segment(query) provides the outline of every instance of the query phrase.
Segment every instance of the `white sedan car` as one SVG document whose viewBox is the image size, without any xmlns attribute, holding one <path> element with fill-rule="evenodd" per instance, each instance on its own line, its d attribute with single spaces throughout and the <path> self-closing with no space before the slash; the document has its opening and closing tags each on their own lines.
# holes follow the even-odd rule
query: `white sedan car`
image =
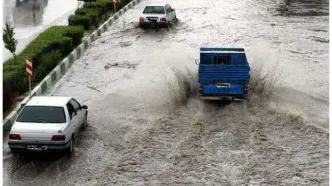
<svg viewBox="0 0 332 186">
<path fill-rule="evenodd" d="M 24 107 L 16 119 L 10 131 L 8 145 L 12 152 L 28 152 L 65 151 L 72 153 L 74 149 L 73 147 L 78 134 L 81 128 L 85 129 L 87 126 L 88 107 L 85 105 L 81 106 L 76 100 L 70 97 L 46 96 L 34 96 Z"/>
<path fill-rule="evenodd" d="M 153 27 L 157 29 L 162 28 L 167 28 L 168 31 L 172 23 L 176 23 L 177 19 L 175 11 L 169 4 L 161 4 L 159 5 L 150 5 L 145 7 L 140 17 L 139 18 L 139 26 L 142 28 Z"/>
</svg>

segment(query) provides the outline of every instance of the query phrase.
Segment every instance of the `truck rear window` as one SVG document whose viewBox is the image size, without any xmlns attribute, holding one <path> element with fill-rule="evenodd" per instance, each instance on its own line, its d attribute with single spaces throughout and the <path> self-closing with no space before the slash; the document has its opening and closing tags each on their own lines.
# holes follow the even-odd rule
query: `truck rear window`
<svg viewBox="0 0 332 186">
<path fill-rule="evenodd" d="M 163 6 L 146 6 L 143 12 L 143 13 L 148 14 L 165 14 L 165 10 Z"/>
<path fill-rule="evenodd" d="M 215 55 L 214 60 L 214 64 L 222 65 L 226 65 L 227 63 L 227 65 L 231 64 L 231 55 Z"/>
<path fill-rule="evenodd" d="M 22 111 L 18 117 L 16 121 L 19 122 L 23 122 L 42 123 L 65 123 L 66 121 L 65 113 L 63 107 L 43 106 L 26 106 Z"/>
</svg>

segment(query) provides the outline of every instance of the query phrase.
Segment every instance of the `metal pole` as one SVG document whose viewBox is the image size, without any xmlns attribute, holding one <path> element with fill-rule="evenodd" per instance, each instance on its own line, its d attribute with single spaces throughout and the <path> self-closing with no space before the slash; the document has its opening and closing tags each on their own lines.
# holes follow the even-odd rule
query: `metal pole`
<svg viewBox="0 0 332 186">
<path fill-rule="evenodd" d="M 31 97 L 31 76 L 29 74 L 29 93 Z"/>
</svg>

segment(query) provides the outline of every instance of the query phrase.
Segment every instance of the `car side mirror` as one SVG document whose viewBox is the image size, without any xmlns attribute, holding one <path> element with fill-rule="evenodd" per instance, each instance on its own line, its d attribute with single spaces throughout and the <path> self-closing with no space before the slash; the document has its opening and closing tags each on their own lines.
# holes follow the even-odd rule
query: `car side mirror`
<svg viewBox="0 0 332 186">
<path fill-rule="evenodd" d="M 88 109 L 88 106 L 84 105 L 83 104 L 82 109 Z"/>
<path fill-rule="evenodd" d="M 176 10 L 172 8 L 171 11 L 175 11 Z"/>
</svg>

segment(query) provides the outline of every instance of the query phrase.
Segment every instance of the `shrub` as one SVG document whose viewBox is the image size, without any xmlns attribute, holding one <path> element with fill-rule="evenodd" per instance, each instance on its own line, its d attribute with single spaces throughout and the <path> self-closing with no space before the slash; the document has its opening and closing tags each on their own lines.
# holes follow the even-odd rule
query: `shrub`
<svg viewBox="0 0 332 186">
<path fill-rule="evenodd" d="M 26 58 L 32 58 L 34 73 L 33 78 L 35 75 L 35 70 L 43 63 L 41 59 L 44 54 L 54 50 L 59 50 L 61 54 L 61 57 L 65 57 L 67 55 L 72 51 L 73 47 L 81 43 L 81 38 L 83 37 L 84 31 L 82 27 L 66 26 L 54 26 L 49 28 L 43 32 L 26 47 L 17 57 L 17 62 L 12 58 L 8 60 L 4 63 L 4 70 L 3 68 L 4 77 L 3 82 L 9 84 L 14 92 L 25 93 L 28 89 L 28 81 L 26 75 L 25 66 L 25 62 Z M 39 83 L 36 80 L 35 83 Z"/>
<path fill-rule="evenodd" d="M 130 2 L 132 1 L 130 0 L 121 0 L 121 2 L 117 4 L 116 9 L 117 10 L 119 10 L 125 6 Z"/>
<path fill-rule="evenodd" d="M 102 3 L 98 1 L 98 2 L 89 3 L 85 3 L 83 6 L 83 8 L 99 8 L 102 14 L 104 14 L 108 11 L 110 11 L 110 9 L 108 9 L 107 4 L 103 3 Z"/>
<path fill-rule="evenodd" d="M 25 71 L 25 66 L 19 65 L 15 68 L 10 71 L 4 71 L 3 74 L 3 84 L 8 83 L 14 92 L 24 93 L 25 92 L 29 89 L 28 84 L 28 80 Z"/>
<path fill-rule="evenodd" d="M 69 25 L 76 26 L 80 25 L 84 27 L 85 30 L 88 30 L 90 26 L 90 18 L 88 16 L 82 15 L 71 15 L 68 20 Z"/>
<path fill-rule="evenodd" d="M 21 67 L 21 65 L 19 64 L 4 64 L 3 66 L 3 70 L 4 72 L 15 71 Z"/>
<path fill-rule="evenodd" d="M 88 13 L 93 12 L 97 14 L 97 15 L 101 17 L 102 15 L 102 9 L 98 8 L 80 8 L 76 10 L 75 13 L 77 15 L 86 15 Z"/>
<path fill-rule="evenodd" d="M 73 49 L 74 47 L 72 41 L 72 39 L 68 37 L 61 37 L 63 38 L 59 38 L 57 42 L 53 45 L 51 46 L 53 46 L 51 50 L 58 49 L 60 49 L 61 53 L 63 56 L 64 57 L 68 55 Z M 48 51 L 50 51 L 49 49 Z"/>
<path fill-rule="evenodd" d="M 90 23 L 90 24 L 96 26 L 94 27 L 98 27 L 99 23 L 101 20 L 101 16 L 96 12 L 89 12 L 85 15 L 89 17 L 91 22 Z"/>
<path fill-rule="evenodd" d="M 66 36 L 72 38 L 72 43 L 74 47 L 78 46 L 81 42 L 84 35 L 84 32 L 83 27 L 79 26 L 74 26 L 76 27 L 71 26 L 73 27 L 66 27 L 66 33 L 65 31 L 64 36 Z"/>
<path fill-rule="evenodd" d="M 41 61 L 41 63 L 35 71 L 33 78 L 34 83 L 35 82 L 39 82 L 42 81 L 45 76 L 56 67 L 59 62 L 60 62 L 62 57 L 60 51 L 58 50 L 54 51 L 52 51 L 42 56 Z"/>
<path fill-rule="evenodd" d="M 59 50 L 55 50 L 57 51 L 52 51 L 49 53 L 43 56 L 41 60 L 42 62 L 42 66 L 46 68 L 45 69 L 49 72 L 53 70 L 58 64 L 61 60 L 61 54 Z"/>
<path fill-rule="evenodd" d="M 3 82 L 3 111 L 6 111 L 10 109 L 12 104 L 13 104 L 13 92 L 11 88 L 9 83 L 7 82 Z"/>
<path fill-rule="evenodd" d="M 61 50 L 62 54 L 62 56 L 65 56 L 70 53 L 73 47 L 73 40 L 75 40 L 75 44 L 81 40 L 76 39 L 82 36 L 83 36 L 83 29 L 79 27 L 57 26 L 53 26 L 48 29 L 44 32 L 42 33 L 25 48 L 20 55 L 20 56 L 29 57 L 33 59 L 33 64 L 35 67 L 39 65 L 34 63 L 41 61 L 40 60 L 41 55 L 49 52 L 53 50 Z M 23 64 L 25 61 L 25 59 L 23 59 Z M 81 29 L 80 31 L 78 30 Z"/>
<path fill-rule="evenodd" d="M 107 11 L 112 11 L 113 13 L 114 7 L 112 0 L 99 0 L 95 3 L 98 3 L 100 7 L 101 6 L 106 7 Z"/>
<path fill-rule="evenodd" d="M 87 16 L 90 18 L 90 26 L 93 25 L 97 27 L 98 27 L 98 25 L 102 18 L 102 10 L 99 8 L 79 8 L 81 9 L 77 9 L 75 12 L 76 15 Z"/>
</svg>

